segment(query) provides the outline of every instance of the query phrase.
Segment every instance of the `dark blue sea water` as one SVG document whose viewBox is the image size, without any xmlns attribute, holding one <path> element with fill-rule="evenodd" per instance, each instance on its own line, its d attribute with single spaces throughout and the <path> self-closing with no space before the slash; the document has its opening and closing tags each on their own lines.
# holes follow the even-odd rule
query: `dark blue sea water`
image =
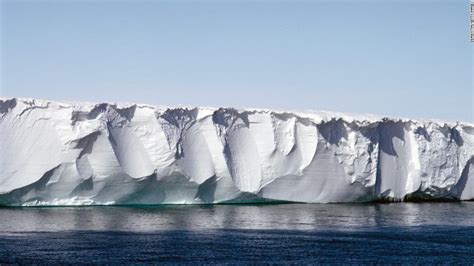
<svg viewBox="0 0 474 266">
<path fill-rule="evenodd" d="M 232 264 L 261 262 L 281 264 L 294 263 L 423 263 L 474 264 L 474 202 L 460 203 L 405 203 L 383 204 L 298 204 L 252 205 L 181 206 L 135 207 L 10 208 L 0 209 L 0 262 L 7 263 L 152 263 L 156 262 L 179 263 L 228 263 Z"/>
</svg>

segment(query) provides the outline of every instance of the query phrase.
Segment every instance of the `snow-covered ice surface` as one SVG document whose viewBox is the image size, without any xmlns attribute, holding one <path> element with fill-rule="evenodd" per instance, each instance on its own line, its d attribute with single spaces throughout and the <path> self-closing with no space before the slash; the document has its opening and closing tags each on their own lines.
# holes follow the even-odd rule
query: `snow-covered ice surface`
<svg viewBox="0 0 474 266">
<path fill-rule="evenodd" d="M 0 100 L 0 204 L 32 206 L 41 205 L 184 204 L 283 201 L 315 203 L 342 202 L 364 202 L 378 200 L 424 200 L 447 199 L 465 200 L 474 199 L 474 124 L 465 122 L 422 121 L 315 111 L 301 112 L 283 112 L 258 109 L 206 108 L 170 108 L 136 104 L 80 103 L 63 103 L 48 101 L 12 98 Z"/>
</svg>

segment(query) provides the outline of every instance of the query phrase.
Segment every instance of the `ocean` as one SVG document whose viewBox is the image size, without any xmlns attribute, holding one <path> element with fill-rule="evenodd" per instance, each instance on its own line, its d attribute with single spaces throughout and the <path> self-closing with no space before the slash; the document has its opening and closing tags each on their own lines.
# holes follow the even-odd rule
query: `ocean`
<svg viewBox="0 0 474 266">
<path fill-rule="evenodd" d="M 124 206 L 56 207 L 26 208 L 0 208 L 0 263 L 135 263 L 204 264 L 209 263 L 230 264 L 253 263 L 286 264 L 340 263 L 365 264 L 381 263 L 410 264 L 463 264 L 472 265 L 474 261 L 474 202 L 454 202 L 450 203 L 395 203 L 373 204 L 254 204 L 202 205 Z"/>
</svg>

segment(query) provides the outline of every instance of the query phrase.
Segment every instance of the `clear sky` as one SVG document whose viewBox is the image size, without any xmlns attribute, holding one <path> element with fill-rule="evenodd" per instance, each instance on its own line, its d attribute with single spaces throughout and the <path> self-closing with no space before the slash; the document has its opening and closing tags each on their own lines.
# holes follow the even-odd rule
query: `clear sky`
<svg viewBox="0 0 474 266">
<path fill-rule="evenodd" d="M 472 46 L 469 41 L 469 1 L 456 0 L 436 1 L 411 0 L 375 1 L 250 1 L 246 0 L 200 1 L 18 1 L 1 0 L 1 96 L 30 97 L 55 100 L 73 100 L 135 102 L 163 105 L 183 105 L 253 107 L 284 109 L 316 109 L 419 118 L 435 118 L 473 121 Z"/>
</svg>

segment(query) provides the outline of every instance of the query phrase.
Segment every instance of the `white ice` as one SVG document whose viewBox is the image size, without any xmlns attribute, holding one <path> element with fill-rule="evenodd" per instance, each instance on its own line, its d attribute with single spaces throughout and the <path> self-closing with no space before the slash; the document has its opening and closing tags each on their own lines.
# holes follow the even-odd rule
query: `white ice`
<svg viewBox="0 0 474 266">
<path fill-rule="evenodd" d="M 36 99 L 0 99 L 0 205 L 41 205 L 146 204 L 189 204 L 235 202 L 283 201 L 317 203 L 340 202 L 364 202 L 378 200 L 426 200 L 441 199 L 464 200 L 474 199 L 474 127 L 473 123 L 387 118 L 370 115 L 354 115 L 331 112 L 286 112 L 256 109 L 208 108 L 171 108 L 134 104 L 61 103 Z"/>
</svg>

